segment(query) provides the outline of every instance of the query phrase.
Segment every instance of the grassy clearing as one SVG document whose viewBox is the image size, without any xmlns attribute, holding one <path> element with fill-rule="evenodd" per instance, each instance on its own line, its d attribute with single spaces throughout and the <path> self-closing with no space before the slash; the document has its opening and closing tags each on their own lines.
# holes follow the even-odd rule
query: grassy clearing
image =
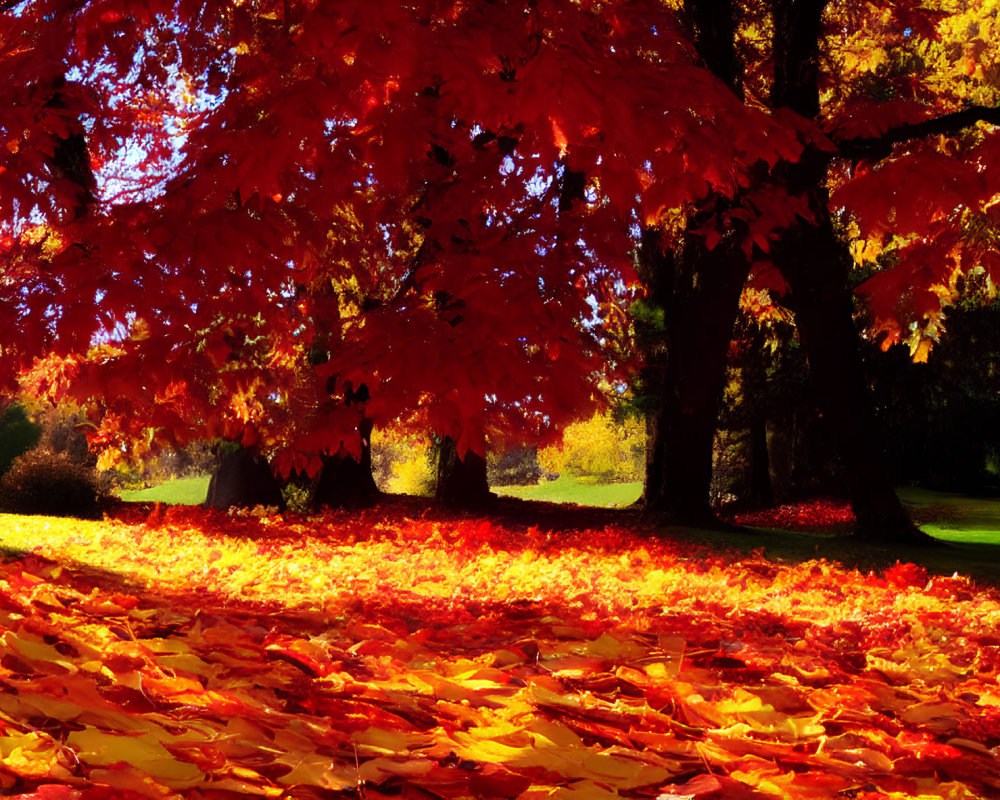
<svg viewBox="0 0 1000 800">
<path fill-rule="evenodd" d="M 159 502 L 172 505 L 198 505 L 205 502 L 210 476 L 198 476 L 171 480 L 162 484 L 141 490 L 124 491 L 120 493 L 121 499 L 130 502 Z"/>
<path fill-rule="evenodd" d="M 611 508 L 628 506 L 636 501 L 641 494 L 642 486 L 639 482 L 632 483 L 595 485 L 581 483 L 570 477 L 563 476 L 556 480 L 531 486 L 518 486 L 496 487 L 497 494 L 529 500 Z M 195 505 L 203 503 L 208 491 L 209 475 L 190 478 L 176 479 L 147 489 L 121 492 L 121 498 L 128 502 L 159 502 L 171 505 Z"/>
<path fill-rule="evenodd" d="M 498 494 L 529 500 L 558 503 L 568 503 L 580 505 L 613 508 L 627 507 L 639 499 L 642 491 L 642 482 L 606 484 L 589 484 L 581 483 L 569 476 L 560 476 L 557 480 L 538 484 L 533 486 L 516 486 L 494 487 Z"/>
</svg>

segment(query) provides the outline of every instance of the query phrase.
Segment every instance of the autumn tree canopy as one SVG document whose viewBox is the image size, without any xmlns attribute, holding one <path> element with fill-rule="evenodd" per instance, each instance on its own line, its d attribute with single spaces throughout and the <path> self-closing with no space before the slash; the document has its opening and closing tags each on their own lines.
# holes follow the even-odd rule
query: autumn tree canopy
<svg viewBox="0 0 1000 800">
<path fill-rule="evenodd" d="M 661 254 L 683 241 L 722 262 L 738 260 L 736 294 L 749 276 L 749 300 L 762 309 L 791 284 L 794 306 L 821 284 L 846 292 L 846 276 L 816 261 L 816 252 L 849 246 L 858 260 L 877 260 L 877 271 L 863 289 L 885 342 L 908 341 L 919 358 L 940 327 L 943 307 L 967 274 L 995 272 L 996 24 L 988 3 L 974 3 L 958 15 L 943 3 L 879 2 L 849 8 L 823 2 L 718 2 L 684 7 L 645 0 L 496 3 L 283 2 L 26 0 L 1 6 L 0 153 L 0 346 L 7 385 L 31 368 L 35 389 L 89 401 L 100 424 L 95 440 L 117 443 L 218 435 L 279 454 L 282 468 L 317 468 L 319 454 L 357 449 L 359 420 L 409 420 L 479 450 L 485 436 L 537 437 L 592 405 L 596 378 L 620 364 L 607 356 L 638 284 L 635 254 L 652 230 Z M 724 320 L 689 314 L 678 330 L 696 344 L 701 328 L 727 331 Z M 708 259 L 686 273 L 709 296 L 719 284 Z M 834 341 L 828 319 L 806 338 Z"/>
<path fill-rule="evenodd" d="M 714 188 L 728 193 L 757 160 L 795 156 L 799 144 L 761 113 L 744 107 L 695 61 L 674 13 L 655 3 L 583 7 L 570 3 L 472 8 L 445 4 L 419 8 L 365 2 L 325 4 L 152 3 L 25 3 L 4 14 L 5 111 L 2 186 L 5 270 L 5 365 L 9 376 L 40 353 L 64 357 L 51 388 L 102 400 L 106 436 L 151 425 L 171 435 L 215 433 L 311 454 L 340 445 L 355 413 L 341 399 L 345 388 L 365 383 L 373 397 L 364 412 L 378 420 L 417 413 L 434 429 L 459 439 L 461 449 L 478 445 L 483 429 L 558 422 L 590 403 L 590 383 L 601 367 L 595 323 L 615 312 L 622 281 L 630 282 L 630 226 L 657 217 Z M 599 91 L 589 77 L 604 75 Z"/>
</svg>

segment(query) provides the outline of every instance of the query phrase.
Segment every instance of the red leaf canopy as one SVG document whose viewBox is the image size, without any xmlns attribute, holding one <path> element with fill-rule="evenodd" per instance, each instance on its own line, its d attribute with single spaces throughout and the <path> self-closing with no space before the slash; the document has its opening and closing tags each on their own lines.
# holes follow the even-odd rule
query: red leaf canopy
<svg viewBox="0 0 1000 800">
<path fill-rule="evenodd" d="M 216 434 L 285 454 L 285 467 L 299 465 L 313 453 L 355 447 L 359 413 L 382 423 L 405 417 L 480 449 L 484 434 L 536 436 L 592 405 L 597 380 L 615 366 L 604 348 L 612 335 L 600 323 L 628 300 L 635 226 L 713 191 L 731 194 L 757 162 L 796 156 L 798 137 L 738 101 L 696 61 L 673 13 L 658 3 L 400 4 L 362 0 L 332 3 L 108 2 L 27 3 L 3 15 L 0 31 L 0 66 L 13 78 L 0 91 L 0 229 L 5 262 L 0 340 L 9 378 L 44 354 L 56 357 L 35 369 L 36 387 L 91 402 L 108 442 L 152 427 L 163 440 Z M 363 383 L 372 395 L 364 408 L 343 399 Z"/>
</svg>

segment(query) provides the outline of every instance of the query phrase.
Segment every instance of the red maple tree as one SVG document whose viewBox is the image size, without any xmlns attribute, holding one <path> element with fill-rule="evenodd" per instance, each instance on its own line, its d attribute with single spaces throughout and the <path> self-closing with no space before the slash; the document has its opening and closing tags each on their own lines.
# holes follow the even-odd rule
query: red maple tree
<svg viewBox="0 0 1000 800">
<path fill-rule="evenodd" d="M 861 198 L 859 233 L 917 257 L 952 252 L 945 267 L 884 273 L 872 283 L 874 309 L 894 338 L 890 310 L 938 316 L 943 276 L 953 281 L 957 235 L 967 262 L 992 263 L 989 236 L 970 237 L 945 206 L 992 212 L 989 170 L 992 128 L 975 127 L 971 163 L 957 138 L 936 148 L 928 138 L 996 117 L 981 101 L 993 90 L 989 78 L 957 92 L 944 66 L 956 34 L 941 12 L 911 2 L 872 3 L 860 11 L 827 9 L 828 3 L 714 3 L 676 10 L 655 2 L 452 4 L 335 3 L 47 2 L 6 6 L 0 31 L 0 61 L 4 68 L 0 197 L 5 304 L 0 326 L 7 380 L 44 354 L 57 357 L 49 388 L 95 401 L 103 437 L 135 439 L 148 429 L 165 438 L 217 435 L 279 455 L 281 469 L 317 470 L 326 456 L 359 454 L 367 426 L 405 417 L 455 440 L 459 452 L 482 449 L 486 435 L 539 433 L 584 410 L 603 362 L 600 322 L 616 318 L 632 276 L 630 252 L 636 249 L 652 300 L 666 309 L 667 337 L 646 355 L 663 361 L 661 429 L 678 435 L 653 441 L 646 501 L 679 515 L 700 515 L 722 362 L 739 291 L 750 274 L 762 285 L 790 288 L 804 343 L 845 452 L 860 527 L 905 537 L 913 534 L 874 455 L 850 318 L 847 248 L 832 215 Z M 879 201 L 864 173 L 888 176 L 920 164 L 950 177 L 928 220 L 924 202 Z M 988 36 L 960 55 L 969 78 L 993 56 Z M 939 44 L 944 54 L 915 77 L 896 65 Z M 886 54 L 884 68 L 857 55 L 876 44 Z"/>
</svg>

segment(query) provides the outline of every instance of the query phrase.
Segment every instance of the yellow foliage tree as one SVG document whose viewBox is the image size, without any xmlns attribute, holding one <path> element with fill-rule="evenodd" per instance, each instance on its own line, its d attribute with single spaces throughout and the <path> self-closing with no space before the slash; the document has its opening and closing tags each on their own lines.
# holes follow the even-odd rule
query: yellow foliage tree
<svg viewBox="0 0 1000 800">
<path fill-rule="evenodd" d="M 374 476 L 381 490 L 393 494 L 404 494 L 416 496 L 430 496 L 434 493 L 436 478 L 434 455 L 428 439 L 402 430 L 374 431 L 372 438 Z"/>
<path fill-rule="evenodd" d="M 610 412 L 597 413 L 589 419 L 569 425 L 565 430 L 560 444 L 541 449 L 538 458 L 543 468 L 549 472 L 569 475 L 586 482 L 601 483 L 641 481 L 644 469 L 646 433 L 642 422 L 630 416 L 620 423 L 616 422 Z"/>
</svg>

